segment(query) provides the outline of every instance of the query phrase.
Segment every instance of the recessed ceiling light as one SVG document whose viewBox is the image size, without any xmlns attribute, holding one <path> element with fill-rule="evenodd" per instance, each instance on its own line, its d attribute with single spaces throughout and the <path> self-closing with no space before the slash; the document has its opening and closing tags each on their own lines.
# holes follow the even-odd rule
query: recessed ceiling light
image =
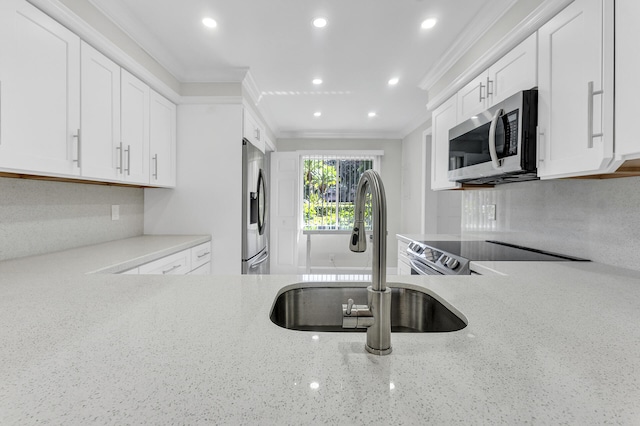
<svg viewBox="0 0 640 426">
<path fill-rule="evenodd" d="M 376 112 L 369 112 L 368 115 L 368 117 L 375 117 L 377 115 Z"/>
<path fill-rule="evenodd" d="M 320 112 L 315 112 L 314 115 L 315 117 L 319 117 L 323 114 Z"/>
<path fill-rule="evenodd" d="M 213 28 L 217 27 L 217 23 L 214 19 L 207 17 L 202 20 L 203 25 L 204 25 L 209 28 Z"/>
<path fill-rule="evenodd" d="M 319 78 L 315 78 L 317 79 L 313 79 L 312 82 L 314 85 L 318 85 L 322 84 L 323 80 Z"/>
<path fill-rule="evenodd" d="M 431 18 L 424 20 L 421 25 L 421 28 L 424 29 L 428 29 L 432 28 L 436 25 L 437 21 L 435 18 Z"/>
<path fill-rule="evenodd" d="M 388 84 L 393 86 L 394 85 L 398 84 L 399 80 L 398 78 L 393 78 L 388 81 Z"/>
<path fill-rule="evenodd" d="M 312 22 L 314 27 L 318 28 L 322 28 L 326 26 L 327 24 L 328 23 L 326 18 L 320 17 L 316 17 Z"/>
</svg>

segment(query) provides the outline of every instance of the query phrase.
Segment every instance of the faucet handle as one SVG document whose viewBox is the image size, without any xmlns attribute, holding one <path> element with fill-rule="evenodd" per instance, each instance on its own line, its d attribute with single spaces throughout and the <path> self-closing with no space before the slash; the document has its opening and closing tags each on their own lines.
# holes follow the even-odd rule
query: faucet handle
<svg viewBox="0 0 640 426">
<path fill-rule="evenodd" d="M 350 298 L 349 298 L 347 302 L 346 313 L 347 315 L 351 315 L 352 311 L 352 308 L 354 304 L 354 300 Z"/>
</svg>

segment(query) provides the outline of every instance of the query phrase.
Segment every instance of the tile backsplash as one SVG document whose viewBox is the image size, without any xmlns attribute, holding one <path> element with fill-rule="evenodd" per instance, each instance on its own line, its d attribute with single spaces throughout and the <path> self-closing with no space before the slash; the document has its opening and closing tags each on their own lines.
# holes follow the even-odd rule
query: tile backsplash
<svg viewBox="0 0 640 426">
<path fill-rule="evenodd" d="M 570 179 L 526 182 L 501 185 L 488 190 L 463 191 L 462 202 L 462 234 L 480 234 L 489 238 L 549 251 L 581 257 L 607 264 L 640 270 L 640 177 L 602 180 Z M 496 220 L 489 220 L 489 208 L 483 207 L 496 204 Z"/>
<path fill-rule="evenodd" d="M 66 249 L 140 235 L 143 233 L 144 207 L 143 189 L 100 185 L 7 178 L 0 178 L 0 260 L 4 260 Z M 111 220 L 111 205 L 119 205 L 119 220 Z"/>
</svg>

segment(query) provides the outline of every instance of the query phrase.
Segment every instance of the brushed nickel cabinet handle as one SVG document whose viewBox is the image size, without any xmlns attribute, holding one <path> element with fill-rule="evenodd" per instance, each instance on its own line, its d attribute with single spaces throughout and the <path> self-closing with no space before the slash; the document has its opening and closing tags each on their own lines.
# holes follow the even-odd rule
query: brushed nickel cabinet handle
<svg viewBox="0 0 640 426">
<path fill-rule="evenodd" d="M 154 162 L 154 172 L 153 176 L 157 181 L 158 177 L 158 154 L 155 154 L 153 158 Z"/>
<path fill-rule="evenodd" d="M 130 176 L 131 158 L 131 152 L 130 145 L 127 145 L 127 147 L 125 151 L 127 154 L 127 166 L 125 170 L 128 176 Z"/>
<path fill-rule="evenodd" d="M 120 152 L 119 153 L 119 162 L 117 168 L 116 168 L 120 174 L 121 173 L 123 172 L 123 151 L 122 153 L 123 145 L 121 141 L 118 147 L 116 147 L 116 151 Z"/>
<path fill-rule="evenodd" d="M 600 137 L 604 136 L 602 132 L 594 134 L 593 132 L 594 108 L 594 102 L 593 100 L 594 96 L 599 95 L 604 93 L 603 90 L 594 91 L 594 82 L 590 81 L 588 84 L 588 123 L 587 121 L 588 129 L 588 133 L 587 148 L 593 148 L 593 138 Z"/>
<path fill-rule="evenodd" d="M 73 135 L 73 139 L 77 139 L 77 159 L 76 159 L 72 161 L 77 163 L 77 167 L 80 168 L 81 166 L 81 145 L 82 141 L 81 136 L 81 129 L 77 129 L 77 134 Z"/>
</svg>

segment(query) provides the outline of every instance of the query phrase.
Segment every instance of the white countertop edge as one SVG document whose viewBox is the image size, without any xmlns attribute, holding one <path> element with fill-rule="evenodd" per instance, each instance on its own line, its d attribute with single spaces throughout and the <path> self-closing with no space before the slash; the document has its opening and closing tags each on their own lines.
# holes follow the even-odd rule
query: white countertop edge
<svg viewBox="0 0 640 426">
<path fill-rule="evenodd" d="M 189 241 L 169 247 L 164 248 L 154 252 L 148 253 L 138 257 L 119 263 L 110 265 L 87 273 L 88 274 L 118 274 L 126 271 L 184 250 L 189 249 L 212 240 L 210 236 L 194 236 L 193 240 Z"/>
</svg>

